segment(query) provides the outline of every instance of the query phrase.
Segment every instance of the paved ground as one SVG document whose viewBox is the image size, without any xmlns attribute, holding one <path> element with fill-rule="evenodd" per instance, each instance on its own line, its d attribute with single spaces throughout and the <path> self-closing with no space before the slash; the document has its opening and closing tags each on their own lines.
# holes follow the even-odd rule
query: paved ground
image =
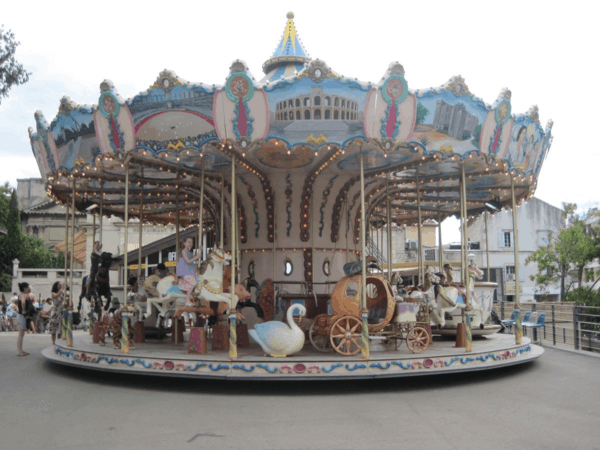
<svg viewBox="0 0 600 450">
<path fill-rule="evenodd" d="M 405 378 L 396 380 L 292 383 L 250 382 L 236 385 L 229 382 L 204 382 L 109 374 L 64 367 L 46 361 L 39 352 L 51 343 L 48 335 L 25 336 L 25 349 L 32 354 L 27 357 L 16 357 L 16 333 L 0 333 L 0 449 L 156 449 L 163 448 L 194 449 L 345 449 L 457 449 L 479 447 L 485 449 L 599 449 L 600 401 L 600 358 L 548 348 L 543 356 L 532 363 L 498 370 L 440 377 Z"/>
</svg>

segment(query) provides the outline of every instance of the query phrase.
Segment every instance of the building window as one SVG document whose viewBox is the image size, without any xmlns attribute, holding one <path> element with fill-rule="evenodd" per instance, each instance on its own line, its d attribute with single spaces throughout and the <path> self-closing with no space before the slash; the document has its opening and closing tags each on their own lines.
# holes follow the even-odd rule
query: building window
<svg viewBox="0 0 600 450">
<path fill-rule="evenodd" d="M 509 281 L 514 281 L 515 279 L 515 266 L 505 266 L 505 271 L 506 279 Z"/>
<path fill-rule="evenodd" d="M 511 232 L 505 232 L 503 233 L 504 237 L 504 247 L 512 247 Z M 514 267 L 513 268 L 514 270 Z"/>
<path fill-rule="evenodd" d="M 304 98 L 304 106 L 311 106 L 311 103 L 310 98 Z"/>
<path fill-rule="evenodd" d="M 309 120 L 311 119 L 310 114 L 310 110 L 305 110 L 304 115 L 305 120 Z"/>
<path fill-rule="evenodd" d="M 314 104 L 315 106 L 319 106 L 321 105 L 321 101 L 320 96 L 316 96 L 315 98 L 314 96 Z"/>
<path fill-rule="evenodd" d="M 316 109 L 314 112 L 314 119 L 316 120 L 320 120 L 321 118 L 321 111 L 320 109 Z"/>
<path fill-rule="evenodd" d="M 301 115 L 300 111 L 296 111 L 296 120 L 301 120 Z"/>
<path fill-rule="evenodd" d="M 425 249 L 425 261 L 435 261 L 436 259 L 436 250 L 434 249 Z"/>
</svg>

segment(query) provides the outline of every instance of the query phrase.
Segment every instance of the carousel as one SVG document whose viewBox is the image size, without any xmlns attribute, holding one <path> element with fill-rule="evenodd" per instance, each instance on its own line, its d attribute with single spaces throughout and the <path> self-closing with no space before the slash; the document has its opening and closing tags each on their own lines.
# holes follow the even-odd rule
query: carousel
<svg viewBox="0 0 600 450">
<path fill-rule="evenodd" d="M 522 334 L 518 285 L 516 290 L 514 335 L 498 334 L 499 326 L 490 323 L 494 283 L 481 282 L 483 272 L 468 260 L 467 218 L 517 206 L 534 194 L 540 169 L 552 142 L 551 121 L 544 131 L 535 106 L 523 115 L 511 113 L 511 91 L 504 89 L 491 105 L 471 93 L 465 80 L 457 75 L 436 89 L 410 89 L 401 63 L 391 63 L 379 82 L 365 82 L 339 75 L 323 61 L 309 57 L 300 40 L 291 13 L 275 53 L 263 64 L 264 77 L 257 81 L 242 60 L 232 62 L 225 86 L 189 82 L 165 69 L 146 91 L 124 101 L 111 81 L 101 81 L 97 106 L 80 105 L 64 96 L 57 115 L 49 125 L 40 111 L 35 113 L 36 129 L 28 133 L 49 196 L 68 208 L 66 231 L 73 236 L 74 210 L 88 210 L 99 224 L 108 216 L 123 218 L 125 228 L 123 248 L 128 249 L 130 219 L 139 219 L 140 257 L 120 256 L 126 279 L 135 274 L 141 287 L 142 224 L 175 224 L 176 253 L 193 271 L 163 273 L 154 293 L 125 289 L 118 309 L 107 309 L 112 299 L 107 278 L 115 258 L 101 253 L 102 231 L 97 237 L 90 278 L 83 296 L 92 302 L 90 334 L 73 334 L 73 319 L 77 314 L 77 297 L 64 303 L 62 339 L 42 353 L 56 363 L 107 371 L 204 378 L 294 379 L 399 377 L 491 369 L 532 361 L 544 352 Z M 392 225 L 416 226 L 421 244 L 421 225 L 426 221 L 441 222 L 452 215 L 460 219 L 462 234 L 460 271 L 444 263 L 441 247 L 436 262 L 426 264 L 419 250 L 416 285 L 402 285 L 393 272 Z M 387 232 L 386 249 L 373 236 Z M 186 329 L 184 317 L 195 316 L 195 323 Z M 105 333 L 112 332 L 113 343 L 105 344 Z M 104 281 L 109 293 L 100 292 Z"/>
</svg>

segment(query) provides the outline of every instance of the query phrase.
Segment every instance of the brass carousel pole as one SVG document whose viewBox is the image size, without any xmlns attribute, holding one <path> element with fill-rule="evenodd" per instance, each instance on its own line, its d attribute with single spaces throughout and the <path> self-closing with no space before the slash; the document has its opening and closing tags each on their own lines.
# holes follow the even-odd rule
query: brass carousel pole
<svg viewBox="0 0 600 450">
<path fill-rule="evenodd" d="M 222 172 L 221 177 L 221 186 L 220 209 L 220 233 L 219 237 L 220 241 L 219 243 L 220 247 L 224 252 L 224 175 Z"/>
<path fill-rule="evenodd" d="M 63 285 L 64 299 L 64 303 L 62 311 L 61 326 L 61 331 L 59 334 L 61 339 L 67 339 L 67 312 L 69 305 L 71 292 L 67 292 L 68 282 L 69 254 L 68 248 L 69 228 L 69 201 L 67 200 L 65 204 L 66 211 L 65 218 L 65 235 L 64 266 L 64 281 Z"/>
<path fill-rule="evenodd" d="M 236 181 L 235 166 L 235 156 L 232 154 L 232 164 L 231 168 L 232 172 L 231 177 L 231 235 L 230 239 L 231 251 L 231 308 L 229 312 L 229 356 L 231 360 L 237 360 L 237 318 L 235 314 L 235 295 L 236 251 L 236 204 L 236 196 L 235 185 Z"/>
<path fill-rule="evenodd" d="M 139 224 L 138 248 L 138 286 L 141 281 L 142 267 L 142 244 L 143 222 L 143 185 L 140 192 L 140 201 Z"/>
<path fill-rule="evenodd" d="M 200 190 L 199 211 L 199 223 L 198 238 L 197 247 L 199 251 L 202 247 L 203 227 L 203 210 L 204 188 L 205 164 L 204 156 L 202 157 L 201 168 L 201 186 Z"/>
<path fill-rule="evenodd" d="M 100 201 L 99 222 L 99 242 L 102 243 L 103 233 L 103 217 L 104 195 L 104 183 L 102 180 L 100 183 L 100 197 L 101 195 Z"/>
<path fill-rule="evenodd" d="M 365 199 L 364 166 L 364 161 L 362 148 L 362 144 L 360 147 L 360 188 L 361 210 L 361 224 L 360 228 L 361 238 L 361 284 L 362 284 L 360 301 L 362 324 L 362 359 L 369 359 L 370 355 L 368 329 L 368 311 L 366 301 L 366 241 L 365 218 Z"/>
<path fill-rule="evenodd" d="M 129 204 L 129 165 L 128 161 L 125 165 L 125 195 L 124 218 L 124 238 L 123 253 L 124 257 L 123 260 L 124 264 L 123 283 L 124 287 L 123 306 L 127 306 L 127 291 L 128 269 L 128 224 L 129 216 L 128 212 Z"/>
<path fill-rule="evenodd" d="M 179 200 L 179 188 L 177 185 L 176 190 L 176 205 L 175 224 L 176 246 L 176 257 L 175 261 L 179 261 L 181 249 L 180 236 L 180 216 L 179 207 L 180 209 Z M 177 177 L 175 182 L 179 182 L 178 177 Z"/>
<path fill-rule="evenodd" d="M 416 191 L 417 197 L 418 229 L 417 227 L 418 235 L 418 272 L 419 276 L 418 285 L 424 283 L 424 271 L 423 256 L 422 233 L 422 223 L 421 202 L 419 182 L 419 177 L 417 172 L 416 177 Z"/>
<path fill-rule="evenodd" d="M 125 194 L 124 217 L 124 234 L 123 257 L 124 272 L 123 273 L 123 307 L 127 312 L 127 297 L 128 263 L 128 243 L 129 199 L 129 162 L 126 162 L 124 166 L 125 172 Z M 129 354 L 129 328 L 128 315 L 123 313 L 122 318 L 122 322 L 121 353 L 125 354 Z"/>
<path fill-rule="evenodd" d="M 71 216 L 71 240 L 70 271 L 70 277 L 69 286 L 70 292 L 74 293 L 73 284 L 74 249 L 75 239 L 74 227 L 75 217 L 75 206 L 76 184 L 76 180 L 74 176 L 73 180 L 72 191 Z M 72 293 L 71 295 L 68 308 L 67 325 L 67 335 L 66 339 L 68 348 L 73 346 L 73 308 L 74 296 Z"/>
<path fill-rule="evenodd" d="M 466 352 L 472 352 L 472 340 L 471 317 L 472 307 L 470 299 L 471 292 L 469 290 L 468 257 L 468 245 L 467 222 L 467 196 L 465 170 L 464 163 L 461 167 L 461 200 L 462 208 L 461 226 L 463 246 L 464 250 L 462 263 L 463 267 L 462 271 L 463 275 L 465 310 L 465 327 L 466 341 L 465 348 Z"/>
<path fill-rule="evenodd" d="M 442 231 L 441 224 L 442 224 L 441 213 L 440 214 L 438 210 L 438 230 L 439 252 L 439 271 L 443 273 L 443 263 L 444 265 L 443 258 L 442 235 Z"/>
<path fill-rule="evenodd" d="M 391 286 L 392 280 L 393 260 L 392 253 L 392 233 L 391 210 L 391 205 L 389 193 L 389 172 L 386 178 L 386 199 L 387 221 L 387 227 L 388 267 L 388 281 Z"/>
<path fill-rule="evenodd" d="M 487 282 L 490 282 L 490 271 L 491 273 L 490 265 L 489 244 L 489 213 L 487 210 L 485 213 L 485 224 L 486 246 L 486 255 L 487 277 Z"/>
<path fill-rule="evenodd" d="M 514 178 L 511 174 L 511 187 L 512 205 L 513 227 L 514 249 L 514 261 L 515 283 L 515 301 L 514 305 L 515 315 L 515 345 L 521 345 L 522 337 L 523 334 L 520 311 L 520 296 L 519 289 L 520 291 L 519 272 L 519 261 L 518 254 L 519 250 L 518 245 L 518 226 L 516 198 L 514 184 Z"/>
</svg>

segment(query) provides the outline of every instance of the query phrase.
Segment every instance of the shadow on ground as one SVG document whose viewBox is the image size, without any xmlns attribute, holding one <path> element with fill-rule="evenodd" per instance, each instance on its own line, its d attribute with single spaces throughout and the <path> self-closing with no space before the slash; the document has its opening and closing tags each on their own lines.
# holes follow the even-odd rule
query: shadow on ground
<svg viewBox="0 0 600 450">
<path fill-rule="evenodd" d="M 432 389 L 444 389 L 481 383 L 492 383 L 499 380 L 519 376 L 535 369 L 536 361 L 492 370 L 439 375 L 418 376 L 412 377 L 345 380 L 276 381 L 230 380 L 209 380 L 178 378 L 167 378 L 159 376 L 141 376 L 137 374 L 127 374 L 90 370 L 74 367 L 69 367 L 44 360 L 44 369 L 49 374 L 79 382 L 119 388 L 138 389 L 146 391 L 151 390 L 165 392 L 181 392 L 189 394 L 216 394 L 275 395 L 287 396 L 314 395 L 330 393 L 355 395 L 359 393 L 393 393 L 426 391 Z"/>
</svg>

